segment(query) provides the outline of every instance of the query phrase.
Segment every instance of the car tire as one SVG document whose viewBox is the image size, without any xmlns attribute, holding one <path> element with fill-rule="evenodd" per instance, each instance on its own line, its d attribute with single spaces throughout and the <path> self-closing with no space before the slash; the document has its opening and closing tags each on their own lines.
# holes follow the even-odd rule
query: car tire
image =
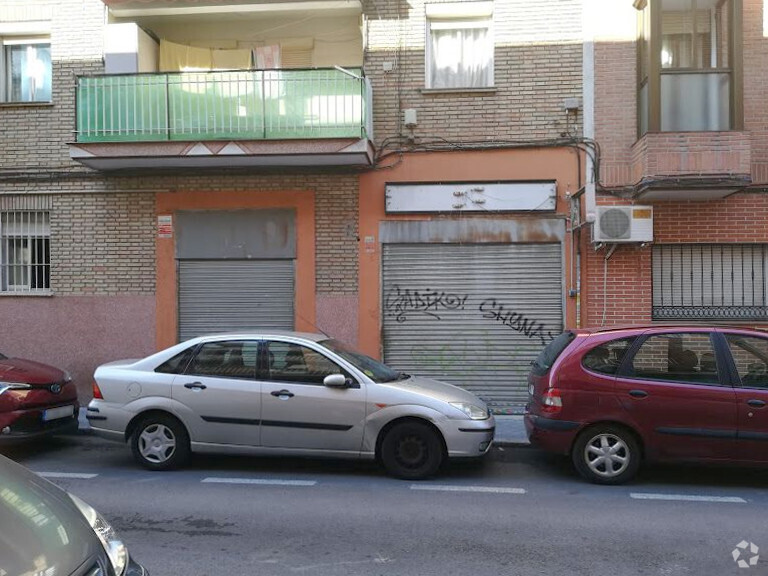
<svg viewBox="0 0 768 576">
<path fill-rule="evenodd" d="M 442 442 L 438 434 L 430 426 L 416 422 L 403 422 L 396 425 L 386 432 L 382 442 L 380 455 L 383 466 L 390 475 L 401 479 L 414 480 L 429 478 L 437 472 L 444 459 L 444 452 Z"/>
<path fill-rule="evenodd" d="M 590 428 L 581 433 L 574 444 L 571 455 L 573 463 L 578 472 L 586 479 L 596 484 L 611 485 L 617 485 L 627 482 L 635 476 L 640 466 L 641 452 L 639 444 L 634 435 L 623 427 L 612 425 L 599 425 Z"/>
<path fill-rule="evenodd" d="M 185 428 L 180 421 L 170 415 L 162 414 L 152 414 L 141 419 L 130 438 L 130 446 L 135 459 L 144 467 L 150 470 L 167 470 L 179 467 L 188 459 L 190 452 L 190 445 L 189 436 Z"/>
</svg>

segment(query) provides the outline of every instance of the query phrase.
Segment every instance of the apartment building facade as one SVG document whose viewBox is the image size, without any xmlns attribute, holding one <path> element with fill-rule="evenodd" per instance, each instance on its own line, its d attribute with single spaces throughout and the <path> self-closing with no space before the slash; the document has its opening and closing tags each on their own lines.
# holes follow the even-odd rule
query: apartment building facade
<svg viewBox="0 0 768 576">
<path fill-rule="evenodd" d="M 406 371 L 438 376 L 481 394 L 498 413 L 519 412 L 526 399 L 528 362 L 564 327 L 672 319 L 759 322 L 765 310 L 765 227 L 766 133 L 760 99 L 765 82 L 761 1 L 739 0 L 722 2 L 562 0 L 291 2 L 91 0 L 5 0 L 0 3 L 0 38 L 3 48 L 0 180 L 0 313 L 3 319 L 0 350 L 70 368 L 87 399 L 90 373 L 100 362 L 143 355 L 200 333 L 266 328 L 322 331 Z M 630 242 L 609 235 L 596 243 L 592 230 L 612 205 L 652 226 L 650 238 Z M 741 304 L 713 298 L 729 292 L 727 281 L 741 293 Z M 750 261 L 749 277 L 724 273 Z"/>
<path fill-rule="evenodd" d="M 768 323 L 767 277 L 768 253 L 768 155 L 768 118 L 763 105 L 767 78 L 764 64 L 768 55 L 764 2 L 753 0 L 651 0 L 590 3 L 594 60 L 595 137 L 601 150 L 595 226 L 616 204 L 640 230 L 647 224 L 634 219 L 630 206 L 652 220 L 652 235 L 630 243 L 584 243 L 585 252 L 581 300 L 584 304 L 582 319 L 588 325 L 640 323 L 654 321 L 715 322 L 764 326 Z"/>
</svg>

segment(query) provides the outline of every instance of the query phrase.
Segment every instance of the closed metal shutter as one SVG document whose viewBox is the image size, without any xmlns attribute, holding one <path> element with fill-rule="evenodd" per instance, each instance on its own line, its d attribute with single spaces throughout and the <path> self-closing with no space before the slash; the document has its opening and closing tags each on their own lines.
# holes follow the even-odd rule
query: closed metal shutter
<svg viewBox="0 0 768 576">
<path fill-rule="evenodd" d="M 179 260 L 179 336 L 180 342 L 199 335 L 214 333 L 246 331 L 254 329 L 281 329 L 292 330 L 294 326 L 294 260 Z"/>
<path fill-rule="evenodd" d="M 383 249 L 383 273 L 382 300 L 384 358 L 386 363 L 405 372 L 437 378 L 468 389 L 487 401 L 495 413 L 519 413 L 527 400 L 527 377 L 531 362 L 548 342 L 563 330 L 563 291 L 562 246 L 558 244 L 384 244 Z"/>
</svg>

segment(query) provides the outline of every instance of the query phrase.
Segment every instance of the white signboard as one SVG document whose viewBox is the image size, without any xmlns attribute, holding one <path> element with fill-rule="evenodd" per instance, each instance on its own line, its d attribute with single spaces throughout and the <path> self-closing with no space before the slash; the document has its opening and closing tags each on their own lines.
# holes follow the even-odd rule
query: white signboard
<svg viewBox="0 0 768 576">
<path fill-rule="evenodd" d="M 386 194 L 385 207 L 387 213 L 474 212 L 554 211 L 556 206 L 556 181 L 536 182 L 493 182 L 445 183 L 433 184 L 419 183 L 386 185 Z"/>
</svg>

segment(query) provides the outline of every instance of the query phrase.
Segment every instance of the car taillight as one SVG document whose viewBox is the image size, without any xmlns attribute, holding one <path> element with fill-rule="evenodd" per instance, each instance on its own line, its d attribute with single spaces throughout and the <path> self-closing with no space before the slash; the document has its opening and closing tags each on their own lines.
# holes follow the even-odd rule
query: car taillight
<svg viewBox="0 0 768 576">
<path fill-rule="evenodd" d="M 548 388 L 542 397 L 542 412 L 549 414 L 552 414 L 560 412 L 562 408 L 562 398 L 559 389 L 555 388 Z"/>
<path fill-rule="evenodd" d="M 103 399 L 103 396 L 99 387 L 96 381 L 94 380 L 92 384 L 92 388 L 93 398 L 96 399 Z"/>
</svg>

